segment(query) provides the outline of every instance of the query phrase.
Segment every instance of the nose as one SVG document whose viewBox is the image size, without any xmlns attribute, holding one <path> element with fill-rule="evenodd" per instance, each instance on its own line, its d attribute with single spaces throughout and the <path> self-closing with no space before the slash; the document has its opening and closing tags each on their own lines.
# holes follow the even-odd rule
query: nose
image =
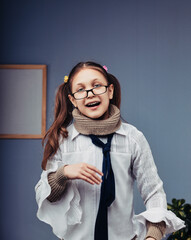
<svg viewBox="0 0 191 240">
<path fill-rule="evenodd" d="M 93 97 L 94 95 L 92 90 L 88 90 L 90 91 L 87 91 L 87 98 Z"/>
</svg>

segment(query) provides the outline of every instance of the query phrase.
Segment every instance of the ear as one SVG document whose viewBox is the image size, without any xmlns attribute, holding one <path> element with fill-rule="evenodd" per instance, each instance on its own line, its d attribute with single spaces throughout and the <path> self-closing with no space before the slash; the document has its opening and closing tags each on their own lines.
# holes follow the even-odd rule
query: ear
<svg viewBox="0 0 191 240">
<path fill-rule="evenodd" d="M 69 96 L 68 94 L 69 99 L 74 106 L 75 107 L 77 107 L 76 101 L 74 97 L 73 96 L 69 94 Z"/>
<path fill-rule="evenodd" d="M 113 99 L 114 87 L 113 83 L 112 85 L 111 83 L 108 88 L 109 99 L 111 99 L 109 100 Z"/>
</svg>

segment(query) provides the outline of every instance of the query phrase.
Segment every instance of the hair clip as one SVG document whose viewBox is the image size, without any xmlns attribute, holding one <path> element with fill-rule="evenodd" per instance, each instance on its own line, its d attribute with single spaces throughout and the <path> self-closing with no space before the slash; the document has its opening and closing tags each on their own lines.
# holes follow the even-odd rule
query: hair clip
<svg viewBox="0 0 191 240">
<path fill-rule="evenodd" d="M 68 81 L 68 76 L 65 76 L 64 79 L 64 83 L 67 83 Z"/>
<path fill-rule="evenodd" d="M 103 68 L 108 72 L 108 69 L 104 64 Z"/>
</svg>

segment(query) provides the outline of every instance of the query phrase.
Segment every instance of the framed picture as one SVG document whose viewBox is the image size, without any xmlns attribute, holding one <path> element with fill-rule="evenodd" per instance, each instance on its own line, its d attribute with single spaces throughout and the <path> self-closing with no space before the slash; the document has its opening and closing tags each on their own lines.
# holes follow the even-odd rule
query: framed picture
<svg viewBox="0 0 191 240">
<path fill-rule="evenodd" d="M 0 65 L 0 138 L 42 138 L 46 131 L 46 87 L 47 69 L 46 65 Z"/>
</svg>

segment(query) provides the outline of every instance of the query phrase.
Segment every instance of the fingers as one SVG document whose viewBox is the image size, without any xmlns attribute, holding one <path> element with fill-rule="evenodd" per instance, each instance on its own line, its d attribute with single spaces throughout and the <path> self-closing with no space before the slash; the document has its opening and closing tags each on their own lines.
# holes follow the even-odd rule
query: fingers
<svg viewBox="0 0 191 240">
<path fill-rule="evenodd" d="M 102 180 L 97 174 L 90 170 L 86 170 L 88 171 L 83 171 L 82 174 L 84 176 L 92 181 L 93 181 L 93 183 L 99 184 L 103 181 Z"/>
<path fill-rule="evenodd" d="M 64 168 L 64 175 L 68 177 L 70 179 L 81 179 L 91 184 L 100 184 L 102 181 L 101 176 L 103 176 L 103 173 L 98 169 L 94 166 L 86 163 L 81 162 L 76 164 L 66 165 Z"/>
<path fill-rule="evenodd" d="M 94 166 L 89 164 L 87 164 L 87 168 L 99 174 L 99 175 L 103 176 L 103 173 L 98 169 Z"/>
<path fill-rule="evenodd" d="M 99 183 L 103 181 L 102 180 L 95 171 L 88 169 L 85 171 L 99 182 Z M 103 175 L 103 174 L 102 173 L 102 175 Z"/>
<path fill-rule="evenodd" d="M 81 178 L 86 181 L 92 184 L 99 184 L 103 181 L 102 180 L 97 174 L 101 175 L 102 177 L 103 175 L 103 173 L 98 169 L 94 166 L 86 163 L 82 163 L 81 168 L 82 169 L 81 174 L 82 175 Z"/>
<path fill-rule="evenodd" d="M 79 178 L 93 185 L 95 184 L 95 181 L 91 180 L 91 178 L 87 177 L 84 175 L 83 175 Z"/>
</svg>

